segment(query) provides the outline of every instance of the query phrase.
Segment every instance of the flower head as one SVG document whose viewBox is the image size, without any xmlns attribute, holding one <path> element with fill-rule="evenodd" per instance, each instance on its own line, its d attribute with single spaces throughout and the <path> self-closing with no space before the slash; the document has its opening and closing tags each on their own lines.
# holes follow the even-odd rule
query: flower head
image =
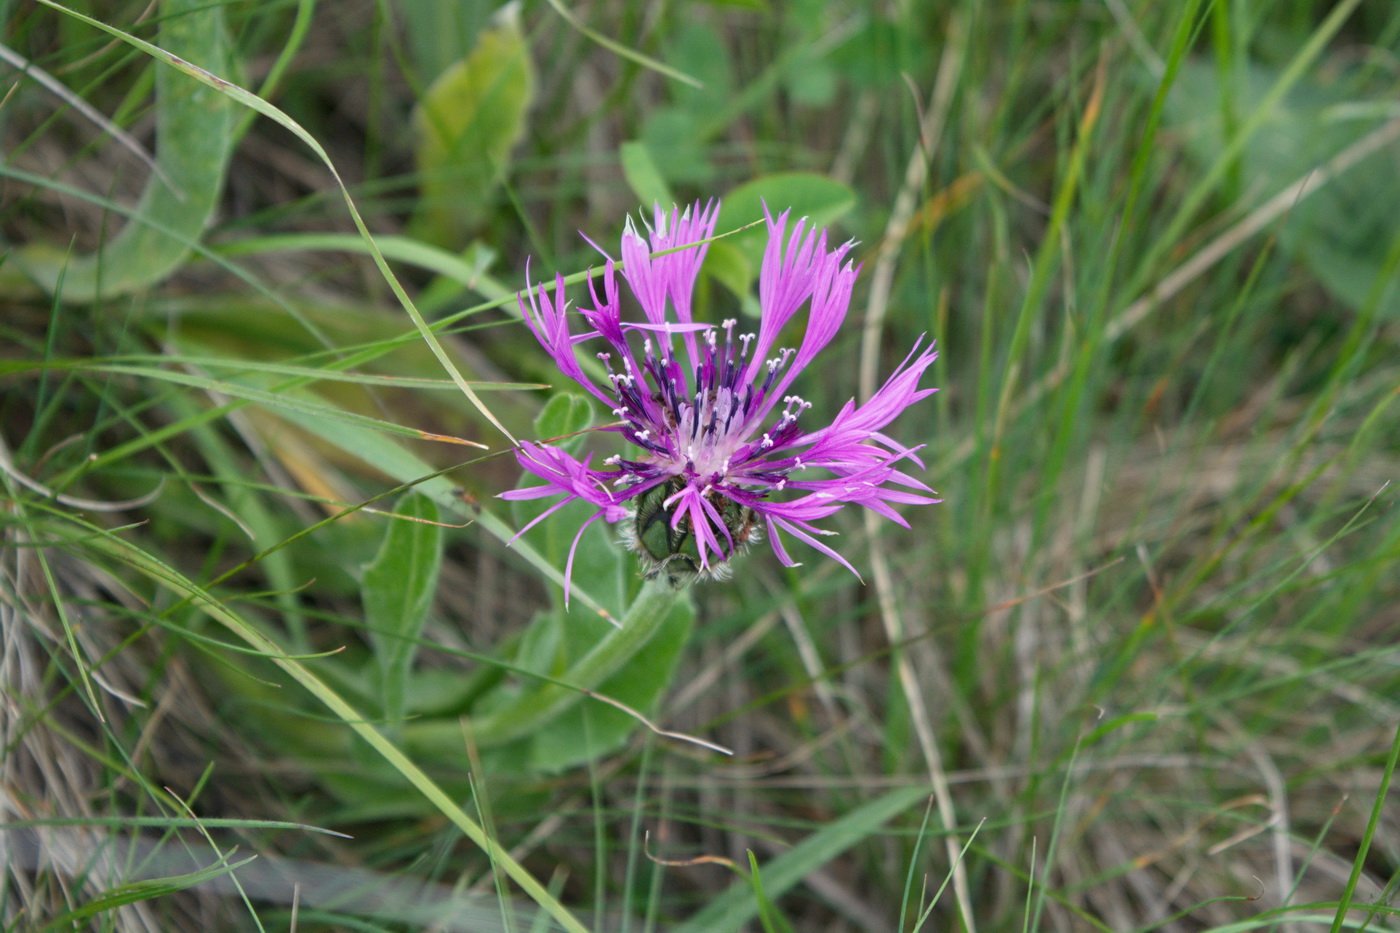
<svg viewBox="0 0 1400 933">
<path fill-rule="evenodd" d="M 846 258 L 851 242 L 828 248 L 826 233 L 800 220 L 788 231 L 789 212 L 767 217 L 769 237 L 759 277 L 761 315 L 757 334 L 737 333 L 734 319 L 716 326 L 693 321 L 692 291 L 718 216 L 718 203 L 667 212 L 658 207 L 644 237 L 629 220 L 622 238 L 623 275 L 646 320 L 623 322 L 615 261 L 609 257 L 600 283 L 590 280 L 592 307 L 576 311 L 585 326 L 574 334 L 560 276 L 552 294 L 529 285 L 518 301 L 527 324 L 564 373 L 608 406 L 630 447 L 626 454 L 609 457 L 600 471 L 553 446 L 522 444 L 516 458 L 544 484 L 502 494 L 508 500 L 563 495 L 557 507 L 579 498 L 597 507 L 592 520 L 626 521 L 624 537 L 646 564 L 648 577 L 663 576 L 674 584 L 727 571 L 729 560 L 766 530 L 776 556 L 787 566 L 796 566 L 779 534 L 788 533 L 853 570 L 848 560 L 820 539 L 835 533 L 812 524 L 854 502 L 908 527 L 893 505 L 937 502 L 929 488 L 900 469 L 906 459 L 923 468 L 914 448 L 904 447 L 881 432 L 901 411 L 935 392 L 917 385 L 937 354 L 919 342 L 881 388 L 862 405 L 849 401 L 828 426 L 810 428 L 804 415 L 812 405 L 787 389 L 833 338 L 845 319 L 858 266 Z M 575 353 L 587 343 L 608 373 L 604 388 L 586 376 Z M 795 349 L 779 346 L 779 334 L 805 304 L 806 328 Z"/>
</svg>

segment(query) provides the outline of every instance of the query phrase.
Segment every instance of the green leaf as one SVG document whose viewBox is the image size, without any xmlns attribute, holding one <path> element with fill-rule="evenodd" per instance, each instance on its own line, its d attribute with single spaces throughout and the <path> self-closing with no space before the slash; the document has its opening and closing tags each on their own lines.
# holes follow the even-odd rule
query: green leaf
<svg viewBox="0 0 1400 933">
<path fill-rule="evenodd" d="M 764 219 L 764 203 L 775 218 L 783 211 L 791 209 L 789 232 L 798 218 L 807 217 L 817 228 L 829 225 L 849 211 L 856 203 L 856 192 L 847 185 L 816 173 L 794 172 L 763 176 L 742 185 L 725 195 L 716 228 L 721 233 Z M 761 260 L 762 249 L 767 240 L 766 226 L 761 225 L 727 240 L 750 256 Z"/>
<path fill-rule="evenodd" d="M 619 627 L 607 632 L 557 678 L 562 682 L 533 686 L 503 705 L 472 717 L 473 736 L 482 748 L 531 737 L 579 703 L 584 696 L 582 690 L 597 691 L 616 674 L 627 672 L 636 675 L 635 659 L 671 618 L 672 607 L 678 601 L 676 591 L 667 584 L 653 581 L 645 585 L 630 606 Z"/>
<path fill-rule="evenodd" d="M 592 406 L 587 398 L 574 393 L 560 392 L 551 397 L 534 421 L 535 436 L 544 442 L 561 439 L 585 430 L 592 424 L 593 418 Z M 575 448 L 583 438 L 570 438 L 564 447 Z"/>
<path fill-rule="evenodd" d="M 57 917 L 39 930 L 73 929 L 82 920 L 131 904 L 163 897 L 202 884 L 206 884 L 255 860 L 258 856 L 250 855 L 236 862 L 227 862 L 227 855 L 216 864 L 185 874 L 128 882 L 105 891 L 74 909 Z"/>
<path fill-rule="evenodd" d="M 265 390 L 248 385 L 241 381 L 217 380 L 167 369 L 150 367 L 77 363 L 72 367 L 91 372 L 103 371 L 119 374 L 126 374 L 193 387 L 251 401 L 274 411 L 303 413 L 345 422 L 395 435 L 413 438 L 431 437 L 441 440 L 453 440 L 445 435 L 439 435 L 343 409 L 322 401 L 313 393 L 295 389 Z"/>
<path fill-rule="evenodd" d="M 530 771 L 555 772 L 597 759 L 620 748 L 638 728 L 638 720 L 625 711 L 599 701 L 585 701 L 563 713 L 530 737 L 528 759 Z M 695 614 L 693 604 L 686 598 L 674 603 L 656 631 L 614 675 L 601 683 L 595 692 L 626 705 L 644 715 L 649 714 L 670 686 L 682 652 L 693 628 Z"/>
<path fill-rule="evenodd" d="M 705 273 L 721 284 L 734 295 L 742 300 L 750 296 L 757 267 L 750 259 L 746 252 L 731 244 L 726 239 L 711 243 L 706 255 L 703 268 Z"/>
<path fill-rule="evenodd" d="M 16 251 L 16 265 L 44 289 L 67 302 L 84 303 L 135 291 L 158 283 L 182 265 L 212 218 L 221 194 L 234 139 L 236 108 L 225 95 L 164 65 L 156 65 L 156 156 L 160 171 L 150 177 L 131 222 L 94 254 L 76 256 L 49 244 L 28 245 Z M 216 74 L 231 75 L 235 67 L 222 4 L 198 0 L 162 0 L 158 45 L 167 52 Z"/>
<path fill-rule="evenodd" d="M 670 181 L 702 188 L 707 186 L 715 173 L 708 157 L 708 149 L 698 132 L 697 118 L 690 110 L 677 106 L 656 107 L 646 118 L 641 130 L 641 138 L 652 152 L 665 152 L 666 175 Z"/>
<path fill-rule="evenodd" d="M 462 256 L 409 237 L 389 235 L 377 236 L 375 242 L 384 257 L 425 269 L 471 289 L 490 299 L 513 298 L 514 293 L 504 288 L 485 275 L 487 268 L 495 258 L 492 252 L 479 244 L 471 248 Z M 294 251 L 324 251 L 369 254 L 368 246 L 358 235 L 327 233 L 294 233 L 268 235 L 227 242 L 214 247 L 213 252 L 224 257 L 266 253 L 284 253 Z"/>
<path fill-rule="evenodd" d="M 409 493 L 400 499 L 395 511 L 405 518 L 389 520 L 378 554 L 365 569 L 362 584 L 362 600 L 371 643 L 379 666 L 384 715 L 392 723 L 402 718 L 405 707 L 406 684 L 417 652 L 417 644 L 434 597 L 442 561 L 443 536 L 438 507 L 429 497 L 416 493 Z"/>
<path fill-rule="evenodd" d="M 643 205 L 660 204 L 666 206 L 677 202 L 654 156 L 652 149 L 645 141 L 623 142 L 619 148 L 619 156 L 624 175 L 630 187 Z"/>
<path fill-rule="evenodd" d="M 1400 215 L 1400 192 L 1392 182 L 1400 166 L 1392 147 L 1385 147 L 1297 200 L 1278 227 L 1278 244 L 1308 267 L 1325 289 L 1357 310 L 1365 306 L 1384 271 L 1394 236 L 1394 218 Z M 1394 109 L 1389 99 L 1368 101 L 1365 88 L 1357 88 L 1349 72 L 1341 70 L 1301 79 L 1277 105 L 1267 122 L 1247 141 L 1239 160 L 1251 196 L 1263 199 L 1280 191 L 1375 129 Z M 1219 102 L 1226 87 L 1237 111 L 1255 111 L 1280 79 L 1280 71 L 1257 65 L 1245 68 L 1225 85 L 1214 65 L 1199 61 L 1185 65 L 1168 101 L 1168 109 L 1185 133 L 1189 151 L 1201 165 L 1210 165 L 1229 142 Z M 1400 306 L 1400 282 L 1385 283 L 1379 306 L 1393 315 Z"/>
<path fill-rule="evenodd" d="M 425 83 L 437 77 L 454 63 L 466 57 L 471 51 L 475 37 L 485 27 L 492 10 L 489 4 L 463 3 L 459 0 L 402 0 L 396 4 L 396 15 L 402 22 L 417 75 Z"/>
<path fill-rule="evenodd" d="M 790 930 L 789 926 L 785 923 L 775 909 L 764 889 L 761 870 L 756 855 L 751 849 L 747 851 L 750 871 L 749 878 L 759 910 L 759 919 L 766 933 L 778 933 L 779 929 Z"/>
<path fill-rule="evenodd" d="M 693 86 L 669 85 L 671 103 L 648 110 L 639 135 L 651 151 L 663 156 L 667 179 L 671 182 L 703 186 L 714 173 L 708 145 L 710 138 L 724 130 L 726 125 L 713 125 L 717 114 L 723 114 L 734 98 L 734 69 L 725 39 L 716 28 L 698 17 L 689 17 L 666 41 L 666 61 L 699 79 Z"/>
<path fill-rule="evenodd" d="M 471 54 L 446 69 L 429 88 L 414 115 L 413 124 L 417 138 L 416 159 L 422 178 L 423 205 L 419 219 L 422 237 L 445 245 L 465 241 L 468 231 L 480 221 L 491 194 L 503 174 L 507 158 L 524 131 L 526 114 L 533 96 L 534 71 L 513 5 L 497 27 L 483 32 Z"/>
</svg>

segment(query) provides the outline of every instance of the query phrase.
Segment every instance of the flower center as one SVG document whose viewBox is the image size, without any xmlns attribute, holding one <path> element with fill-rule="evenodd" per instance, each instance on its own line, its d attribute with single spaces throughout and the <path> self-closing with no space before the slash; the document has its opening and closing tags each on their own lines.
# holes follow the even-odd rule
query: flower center
<svg viewBox="0 0 1400 933">
<path fill-rule="evenodd" d="M 704 486 L 725 483 L 748 483 L 772 487 L 795 466 L 790 462 L 764 462 L 799 436 L 798 415 L 811 405 L 796 395 L 785 396 L 783 411 L 775 424 L 755 440 L 748 440 L 774 406 L 769 400 L 770 391 L 794 353 L 785 348 L 766 363 L 761 384 L 748 381 L 748 357 L 754 334 L 734 335 L 736 320 L 723 321 L 724 341 L 721 347 L 715 327 L 705 331 L 699 354 L 700 363 L 687 375 L 673 352 L 670 334 L 661 335 L 654 346 L 651 336 L 644 339 L 643 384 L 639 385 L 628 353 L 623 355 L 626 372 L 618 373 L 612 370 L 609 354 L 601 354 L 620 404 L 612 413 L 625 422 L 624 435 L 649 453 L 644 459 L 659 473 L 679 477 Z M 609 461 L 627 467 L 620 457 Z"/>
</svg>

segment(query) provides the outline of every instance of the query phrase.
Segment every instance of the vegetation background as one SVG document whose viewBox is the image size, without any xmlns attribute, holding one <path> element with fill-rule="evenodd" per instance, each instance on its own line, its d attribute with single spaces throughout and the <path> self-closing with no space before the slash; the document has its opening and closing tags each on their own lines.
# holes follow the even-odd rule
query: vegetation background
<svg viewBox="0 0 1400 933">
<path fill-rule="evenodd" d="M 0 678 L 0 922 L 5 930 L 1207 930 L 1400 929 L 1400 808 L 1386 798 L 1400 748 L 1400 509 L 1400 391 L 1400 6 L 1381 0 L 730 2 L 312 0 L 4 2 L 0 314 Z M 846 329 L 800 389 L 821 418 L 870 388 L 924 332 L 939 340 L 938 393 L 891 429 L 923 452 L 943 505 L 908 510 L 911 530 L 843 515 L 841 544 L 865 582 L 811 553 L 790 573 L 758 547 L 728 583 L 697 586 L 596 686 L 649 720 L 551 685 L 613 631 L 604 618 L 650 613 L 632 562 L 601 530 L 589 540 L 583 599 L 565 612 L 556 585 L 574 518 L 564 514 L 507 549 L 524 518 L 493 497 L 519 480 L 506 437 L 550 437 L 601 422 L 588 404 L 543 390 L 560 381 L 514 308 L 529 256 L 533 278 L 585 272 L 612 243 L 641 205 L 725 198 L 724 232 L 757 218 L 761 197 L 856 239 L 864 269 Z M 715 243 L 700 286 L 705 316 L 753 315 L 754 230 Z"/>
</svg>

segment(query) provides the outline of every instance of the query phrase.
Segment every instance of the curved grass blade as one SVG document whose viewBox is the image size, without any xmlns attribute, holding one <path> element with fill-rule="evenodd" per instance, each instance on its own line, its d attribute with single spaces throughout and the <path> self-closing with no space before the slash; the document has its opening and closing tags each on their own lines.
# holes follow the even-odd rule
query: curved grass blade
<svg viewBox="0 0 1400 933">
<path fill-rule="evenodd" d="M 585 927 L 496 841 L 473 820 L 422 770 L 331 687 L 253 626 L 179 571 L 129 543 L 75 517 L 66 516 L 86 531 L 101 533 L 87 541 L 92 550 L 129 566 L 169 590 L 172 594 L 203 611 L 229 631 L 259 651 L 300 684 L 389 763 L 562 927 L 572 933 L 588 933 Z"/>
<path fill-rule="evenodd" d="M 278 108 L 234 83 L 163 49 L 119 29 L 50 0 L 38 0 L 45 5 L 105 32 L 195 79 L 229 98 L 266 116 L 285 128 L 305 144 L 327 168 L 340 192 L 351 218 L 377 267 L 423 339 L 453 381 L 479 412 L 513 444 L 518 443 L 511 433 L 480 399 L 459 371 L 393 272 L 362 217 L 342 177 L 322 145 L 296 121 Z"/>
</svg>

